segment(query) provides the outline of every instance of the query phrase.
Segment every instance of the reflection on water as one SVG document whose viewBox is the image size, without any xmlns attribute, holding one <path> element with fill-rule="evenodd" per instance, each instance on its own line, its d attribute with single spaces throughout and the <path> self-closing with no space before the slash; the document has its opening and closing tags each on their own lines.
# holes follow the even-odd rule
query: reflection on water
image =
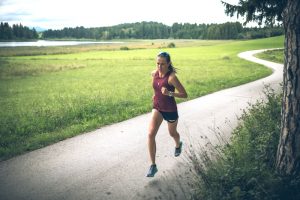
<svg viewBox="0 0 300 200">
<path fill-rule="evenodd" d="M 92 44 L 120 44 L 124 42 L 103 42 L 83 41 L 55 41 L 37 40 L 39 41 L 29 42 L 0 42 L 0 47 L 11 47 L 28 46 L 66 46 L 75 45 Z"/>
</svg>

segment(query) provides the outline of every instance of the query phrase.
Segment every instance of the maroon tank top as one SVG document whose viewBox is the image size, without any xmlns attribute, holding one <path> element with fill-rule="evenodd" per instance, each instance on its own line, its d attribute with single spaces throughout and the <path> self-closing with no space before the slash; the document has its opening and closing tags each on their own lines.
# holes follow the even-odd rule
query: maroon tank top
<svg viewBox="0 0 300 200">
<path fill-rule="evenodd" d="M 177 107 L 176 102 L 174 97 L 172 97 L 165 95 L 162 94 L 161 89 L 163 87 L 167 88 L 168 90 L 173 92 L 175 91 L 175 87 L 171 85 L 168 84 L 168 79 L 171 73 L 170 71 L 167 72 L 164 77 L 160 78 L 159 76 L 159 72 L 157 70 L 156 72 L 153 79 L 153 86 L 155 94 L 153 101 L 153 108 L 154 108 L 160 111 L 167 112 L 175 112 L 177 111 Z"/>
</svg>

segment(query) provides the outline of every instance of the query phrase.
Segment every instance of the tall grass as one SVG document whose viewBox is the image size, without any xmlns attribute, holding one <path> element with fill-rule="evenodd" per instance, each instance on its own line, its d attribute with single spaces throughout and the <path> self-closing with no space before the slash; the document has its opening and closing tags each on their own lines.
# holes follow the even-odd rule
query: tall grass
<svg viewBox="0 0 300 200">
<path fill-rule="evenodd" d="M 268 200 L 275 199 L 289 199 L 294 200 L 299 199 L 300 195 L 299 191 L 300 183 L 300 177 L 283 177 L 276 173 L 275 163 L 277 148 L 279 140 L 281 115 L 281 102 L 282 94 L 276 94 L 267 86 L 265 92 L 266 100 L 263 99 L 249 106 L 248 110 L 244 110 L 243 115 L 239 118 L 240 122 L 237 128 L 233 130 L 231 141 L 220 146 L 215 146 L 209 149 L 209 151 L 195 152 L 191 151 L 190 158 L 193 165 L 195 176 L 193 195 L 192 199 L 208 199 L 215 200 L 248 199 L 259 200 L 264 199 Z"/>
<path fill-rule="evenodd" d="M 208 41 L 208 45 L 180 47 L 169 49 L 138 49 L 126 51 L 116 50 L 112 51 L 101 50 L 81 51 L 77 53 L 44 55 L 42 49 L 39 56 L 22 56 L 0 57 L 0 158 L 3 159 L 56 142 L 75 135 L 136 116 L 151 110 L 151 99 L 152 93 L 150 72 L 155 68 L 155 58 L 157 53 L 162 50 L 170 51 L 175 66 L 179 68 L 178 77 L 186 88 L 191 99 L 226 88 L 242 84 L 269 75 L 272 71 L 263 67 L 240 59 L 236 56 L 238 52 L 246 50 L 273 47 L 282 47 L 283 37 L 278 37 L 261 40 L 219 42 L 213 43 Z"/>
<path fill-rule="evenodd" d="M 213 200 L 248 199 L 259 200 L 264 199 L 269 200 L 278 199 L 293 200 L 300 199 L 300 177 L 283 177 L 278 174 L 275 167 L 276 156 L 279 139 L 281 119 L 281 107 L 282 93 L 276 95 L 271 88 L 267 86 L 264 91 L 265 97 L 253 104 L 249 104 L 249 108 L 243 111 L 243 115 L 239 118 L 240 122 L 237 128 L 233 130 L 232 136 L 230 142 L 222 138 L 221 134 L 217 133 L 215 134 L 220 137 L 221 144 L 215 146 L 211 145 L 210 148 L 200 148 L 201 152 L 196 152 L 191 149 L 190 152 L 189 161 L 192 165 L 195 179 L 192 185 L 192 199 L 209 199 Z M 271 56 L 272 52 L 266 52 L 258 57 L 271 57 L 273 62 L 277 56 L 276 60 L 283 59 L 283 51 L 278 55 L 278 50 L 274 51 L 276 56 Z"/>
</svg>

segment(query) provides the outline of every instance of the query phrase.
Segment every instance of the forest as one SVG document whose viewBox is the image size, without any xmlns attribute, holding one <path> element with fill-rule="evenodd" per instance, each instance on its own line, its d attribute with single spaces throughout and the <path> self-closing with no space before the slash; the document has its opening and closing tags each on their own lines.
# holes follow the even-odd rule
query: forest
<svg viewBox="0 0 300 200">
<path fill-rule="evenodd" d="M 11 26 L 6 22 L 1 22 L 0 25 L 0 40 L 6 40 L 4 41 L 15 40 L 25 40 L 38 39 L 38 35 L 37 31 L 33 28 L 34 29 L 30 29 L 29 27 L 24 26 L 21 24 L 14 24 Z"/>
<path fill-rule="evenodd" d="M 48 30 L 43 33 L 43 39 L 58 38 L 86 38 L 100 40 L 123 39 L 166 39 L 170 38 L 179 39 L 245 39 L 263 38 L 281 35 L 283 34 L 283 28 L 280 26 L 257 28 L 258 27 L 251 28 L 243 27 L 241 23 L 237 22 L 229 22 L 221 24 L 201 24 L 179 23 L 175 23 L 171 26 L 156 22 L 139 22 L 135 23 L 127 23 L 109 27 L 91 28 L 78 27 L 74 28 L 65 28 L 61 30 Z"/>
<path fill-rule="evenodd" d="M 175 23 L 171 26 L 156 22 L 144 22 L 128 23 L 107 27 L 86 28 L 82 26 L 71 28 L 71 27 L 58 30 L 49 29 L 43 32 L 39 35 L 35 29 L 31 29 L 21 24 L 15 24 L 11 26 L 5 22 L 1 22 L 0 29 L 0 40 L 15 40 L 38 39 L 84 39 L 101 40 L 124 39 L 166 39 L 170 38 L 177 39 L 212 39 L 216 40 L 237 39 L 250 39 L 263 38 L 282 35 L 284 34 L 283 27 L 279 25 L 267 27 L 244 27 L 240 22 L 229 22 L 221 24 L 207 24 Z"/>
</svg>

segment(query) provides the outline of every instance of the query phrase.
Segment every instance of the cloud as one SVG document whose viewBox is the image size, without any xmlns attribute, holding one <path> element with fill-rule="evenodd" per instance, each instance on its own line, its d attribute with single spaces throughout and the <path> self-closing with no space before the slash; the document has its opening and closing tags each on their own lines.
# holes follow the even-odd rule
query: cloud
<svg viewBox="0 0 300 200">
<path fill-rule="evenodd" d="M 6 5 L 5 4 L 9 1 L 7 0 L 0 0 L 0 6 Z"/>
<path fill-rule="evenodd" d="M 224 12 L 224 7 L 219 0 L 212 0 L 208 1 L 202 0 L 186 0 L 183 2 L 179 0 L 172 1 L 150 0 L 129 0 L 125 1 L 121 0 L 111 0 L 107 1 L 91 0 L 80 1 L 64 0 L 0 0 L 0 21 L 6 20 L 9 23 L 21 23 L 27 26 L 40 26 L 46 28 L 57 29 L 65 27 L 74 27 L 78 26 L 91 27 L 110 26 L 123 23 L 128 23 L 144 21 L 154 21 L 161 22 L 171 26 L 174 22 L 185 23 L 223 23 L 227 21 L 237 21 L 237 19 L 226 16 Z M 224 0 L 228 2 L 239 1 L 237 0 Z"/>
<path fill-rule="evenodd" d="M 14 4 L 18 3 L 19 0 L 0 0 L 0 7 L 5 6 L 13 5 Z"/>
<path fill-rule="evenodd" d="M 1 12 L 0 17 L 1 21 L 8 21 L 6 22 L 15 21 L 22 21 L 22 20 L 31 16 L 31 14 L 25 11 L 18 11 L 20 12 L 2 13 Z"/>
</svg>

